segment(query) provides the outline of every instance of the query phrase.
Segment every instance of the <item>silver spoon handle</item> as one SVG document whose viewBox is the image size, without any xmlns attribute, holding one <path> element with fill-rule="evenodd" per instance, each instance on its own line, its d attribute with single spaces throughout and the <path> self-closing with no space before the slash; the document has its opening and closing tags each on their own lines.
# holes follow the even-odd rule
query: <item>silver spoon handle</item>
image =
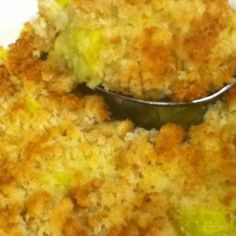
<svg viewBox="0 0 236 236">
<path fill-rule="evenodd" d="M 104 94 L 104 93 L 110 95 L 110 96 L 114 96 L 123 100 L 126 100 L 132 102 L 149 105 L 160 106 L 170 107 L 187 106 L 195 104 L 202 104 L 209 103 L 213 101 L 222 95 L 234 86 L 236 85 L 236 79 L 230 84 L 228 84 L 216 92 L 208 96 L 198 99 L 194 100 L 190 102 L 177 102 L 167 101 L 169 102 L 161 101 L 154 101 L 138 99 L 127 96 L 107 90 L 102 87 L 97 87 L 96 89 Z"/>
<path fill-rule="evenodd" d="M 192 101 L 191 103 L 197 104 L 198 103 L 205 103 L 210 102 L 210 101 L 215 99 L 222 95 L 230 89 L 236 85 L 236 79 L 230 84 L 228 84 L 216 92 L 206 97 L 198 99 Z"/>
</svg>

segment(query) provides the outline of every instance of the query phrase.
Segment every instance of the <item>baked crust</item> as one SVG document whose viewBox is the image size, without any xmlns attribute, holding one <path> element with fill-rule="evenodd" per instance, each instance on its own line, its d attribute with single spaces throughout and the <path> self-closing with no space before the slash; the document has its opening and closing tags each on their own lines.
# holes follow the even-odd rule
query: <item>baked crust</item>
<svg viewBox="0 0 236 236">
<path fill-rule="evenodd" d="M 87 71 L 84 75 L 76 74 L 78 81 L 84 81 L 93 86 L 95 82 L 100 83 L 108 89 L 138 98 L 153 99 L 159 99 L 167 96 L 176 101 L 190 101 L 204 96 L 230 82 L 236 71 L 235 67 L 236 49 L 235 45 L 236 33 L 235 27 L 236 17 L 235 11 L 230 8 L 228 1 L 224 0 L 199 0 L 189 1 L 183 0 L 179 1 L 171 0 L 166 1 L 160 0 L 145 1 L 141 0 L 134 1 L 130 0 L 103 1 L 73 0 L 63 7 L 59 7 L 54 1 L 47 1 L 41 0 L 42 18 L 47 22 L 49 27 L 48 32 L 54 32 L 56 28 L 59 34 L 70 35 L 63 45 L 61 50 L 55 49 L 57 57 L 64 58 L 67 65 L 73 72 L 77 71 L 77 67 L 90 67 L 91 62 L 75 63 L 74 61 L 86 60 L 87 56 L 79 46 L 80 41 L 75 37 L 73 46 L 66 46 L 70 45 L 69 41 L 73 38 L 74 31 L 79 32 L 87 30 L 88 35 L 99 28 L 104 46 L 100 46 L 98 56 L 96 51 L 99 46 L 87 36 L 87 50 L 94 51 L 99 65 L 95 72 Z M 77 56 L 68 54 L 70 50 L 77 51 Z M 60 14 L 65 16 L 59 19 L 54 16 Z M 90 51 L 91 57 L 94 55 Z"/>
<path fill-rule="evenodd" d="M 25 32 L 16 44 L 11 46 L 5 63 L 0 68 L 0 217 L 0 235 L 63 235 L 67 236 L 88 235 L 162 235 L 175 236 L 180 228 L 178 217 L 180 209 L 194 205 L 213 209 L 218 208 L 223 209 L 228 216 L 226 221 L 231 221 L 233 205 L 236 199 L 236 166 L 235 162 L 236 144 L 235 90 L 231 90 L 226 103 L 220 102 L 210 108 L 202 124 L 191 128 L 188 132 L 173 124 L 164 125 L 160 131 L 148 131 L 134 127 L 131 121 L 111 121 L 103 99 L 97 96 L 77 97 L 67 92 L 72 88 L 69 72 L 60 73 L 51 68 L 48 62 L 35 57 L 41 49 L 39 39 L 31 32 Z"/>
</svg>

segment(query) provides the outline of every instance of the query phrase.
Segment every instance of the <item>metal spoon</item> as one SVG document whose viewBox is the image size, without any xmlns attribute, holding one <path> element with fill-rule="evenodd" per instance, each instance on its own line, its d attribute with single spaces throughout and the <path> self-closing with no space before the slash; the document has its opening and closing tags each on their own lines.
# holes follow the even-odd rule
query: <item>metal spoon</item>
<svg viewBox="0 0 236 236">
<path fill-rule="evenodd" d="M 202 122 L 204 115 L 207 110 L 208 106 L 213 103 L 219 98 L 223 95 L 236 84 L 236 79 L 230 84 L 228 84 L 216 92 L 206 97 L 194 100 L 190 102 L 173 102 L 153 101 L 149 101 L 137 99 L 106 90 L 100 86 L 96 88 L 96 91 L 105 98 L 113 117 L 120 120 L 123 119 L 129 119 L 133 121 L 137 126 L 143 127 L 148 129 L 155 128 L 160 128 L 164 124 L 169 122 L 178 124 L 182 126 L 187 129 L 192 125 L 198 124 Z"/>
</svg>

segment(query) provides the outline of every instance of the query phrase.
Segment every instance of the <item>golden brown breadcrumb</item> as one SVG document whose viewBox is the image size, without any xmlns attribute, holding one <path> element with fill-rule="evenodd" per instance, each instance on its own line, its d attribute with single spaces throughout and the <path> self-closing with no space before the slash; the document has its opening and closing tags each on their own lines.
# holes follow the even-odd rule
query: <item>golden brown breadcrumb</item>
<svg viewBox="0 0 236 236">
<path fill-rule="evenodd" d="M 72 87 L 69 73 L 60 73 L 51 68 L 48 62 L 34 57 L 35 51 L 41 49 L 33 33 L 25 32 L 16 44 L 11 46 L 5 64 L 0 67 L 0 187 L 0 236 L 37 235 L 57 236 L 100 235 L 115 236 L 132 235 L 159 236 L 193 235 L 194 236 L 235 235 L 235 226 L 233 220 L 235 216 L 236 190 L 236 141 L 236 91 L 232 89 L 225 103 L 221 101 L 210 107 L 203 123 L 186 131 L 174 124 L 167 124 L 159 130 L 148 131 L 134 126 L 130 121 L 112 121 L 102 98 L 98 96 L 76 96 L 68 92 Z"/>
<path fill-rule="evenodd" d="M 236 13 L 230 6 L 228 0 L 164 0 L 152 0 L 148 1 L 138 0 L 124 0 L 106 1 L 96 0 L 92 1 L 84 0 L 69 0 L 65 1 L 47 0 L 40 0 L 41 21 L 34 25 L 40 35 L 54 35 L 55 41 L 50 41 L 54 48 L 50 54 L 52 59 L 61 65 L 64 64 L 72 70 L 78 83 L 85 82 L 92 87 L 101 84 L 107 89 L 133 96 L 137 98 L 154 99 L 169 97 L 174 100 L 181 101 L 190 101 L 202 97 L 222 87 L 225 83 L 229 83 L 236 72 L 235 66 L 236 50 L 235 44 L 236 36 Z M 46 26 L 40 27 L 43 21 Z"/>
</svg>

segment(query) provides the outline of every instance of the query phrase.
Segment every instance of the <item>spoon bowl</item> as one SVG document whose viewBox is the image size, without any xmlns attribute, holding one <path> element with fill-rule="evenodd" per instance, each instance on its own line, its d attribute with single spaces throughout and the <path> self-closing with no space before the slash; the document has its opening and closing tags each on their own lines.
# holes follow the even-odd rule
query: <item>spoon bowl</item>
<svg viewBox="0 0 236 236">
<path fill-rule="evenodd" d="M 138 99 L 133 98 L 109 91 L 100 86 L 96 88 L 99 94 L 104 97 L 112 114 L 115 119 L 130 119 L 138 126 L 148 129 L 156 128 L 160 128 L 163 124 L 168 123 L 174 123 L 178 124 L 187 129 L 192 125 L 196 125 L 202 122 L 205 114 L 210 104 L 214 103 L 236 84 L 236 80 L 234 80 L 233 83 L 225 85 L 225 86 L 216 92 L 206 97 L 194 100 L 190 102 L 156 101 L 150 101 Z"/>
<path fill-rule="evenodd" d="M 136 125 L 147 129 L 158 128 L 167 123 L 173 123 L 181 125 L 183 128 L 188 129 L 191 125 L 196 125 L 202 122 L 209 105 L 213 104 L 229 90 L 236 84 L 236 79 L 231 84 L 227 84 L 219 90 L 214 93 L 210 94 L 209 96 L 194 100 L 190 102 L 157 101 L 151 101 L 138 99 L 127 96 L 110 91 L 107 90 L 100 86 L 97 87 L 95 91 L 90 89 L 84 85 L 80 86 L 80 91 L 86 94 L 92 94 L 97 93 L 103 96 L 108 106 L 113 118 L 119 120 L 130 119 Z"/>
</svg>

